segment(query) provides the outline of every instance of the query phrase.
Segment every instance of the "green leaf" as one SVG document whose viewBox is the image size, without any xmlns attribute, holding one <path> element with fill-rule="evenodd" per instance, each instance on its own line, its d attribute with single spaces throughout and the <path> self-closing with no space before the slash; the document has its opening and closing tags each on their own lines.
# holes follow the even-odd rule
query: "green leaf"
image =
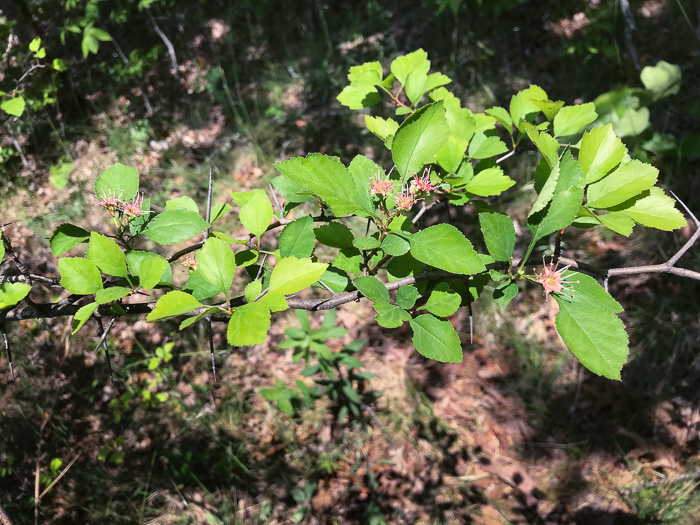
<svg viewBox="0 0 700 525">
<path fill-rule="evenodd" d="M 479 213 L 479 220 L 481 228 L 489 253 L 498 261 L 510 261 L 512 256 L 516 238 L 514 224 L 512 220 L 507 215 L 495 213 Z"/>
<path fill-rule="evenodd" d="M 411 254 L 417 260 L 439 269 L 458 274 L 473 274 L 485 271 L 485 267 L 470 243 L 457 228 L 448 224 L 437 224 L 410 236 Z"/>
<path fill-rule="evenodd" d="M 103 195 L 111 193 L 125 201 L 130 201 L 137 195 L 139 187 L 139 174 L 135 168 L 117 163 L 102 172 L 95 182 L 94 191 L 99 200 Z"/>
<path fill-rule="evenodd" d="M 257 261 L 260 253 L 256 250 L 244 250 L 235 253 L 235 257 L 236 265 L 241 268 L 249 266 Z"/>
<path fill-rule="evenodd" d="M 157 284 L 161 281 L 164 274 L 169 267 L 167 260 L 160 256 L 155 254 L 149 254 L 141 260 L 138 273 L 136 274 L 139 278 L 140 287 L 147 290 L 155 288 Z"/>
<path fill-rule="evenodd" d="M 330 222 L 332 223 L 315 228 L 314 231 L 316 238 L 321 244 L 332 247 L 342 249 L 348 249 L 353 248 L 354 235 L 348 227 L 343 224 L 336 222 Z"/>
<path fill-rule="evenodd" d="M 316 239 L 314 234 L 313 221 L 312 217 L 308 215 L 296 220 L 288 224 L 282 231 L 279 237 L 279 242 L 280 256 L 284 258 L 292 255 L 298 258 L 310 257 L 313 253 Z"/>
<path fill-rule="evenodd" d="M 418 104 L 425 94 L 430 91 L 437 88 L 451 83 L 451 79 L 445 75 L 439 72 L 428 75 L 414 72 L 409 74 L 407 83 L 405 87 L 406 94 L 412 104 L 414 105 Z"/>
<path fill-rule="evenodd" d="M 425 165 L 434 162 L 438 151 L 442 148 L 449 135 L 449 130 L 445 117 L 445 112 L 442 101 L 438 101 L 422 107 L 405 120 L 396 132 L 392 145 L 392 157 L 403 180 L 417 172 Z"/>
<path fill-rule="evenodd" d="M 197 204 L 191 197 L 187 196 L 182 196 L 180 197 L 174 198 L 167 201 L 165 207 L 166 210 L 181 209 L 185 209 L 193 212 L 199 214 L 199 209 Z"/>
<path fill-rule="evenodd" d="M 579 132 L 587 125 L 596 120 L 597 116 L 594 103 L 590 102 L 585 104 L 563 107 L 559 110 L 554 118 L 553 124 L 554 134 L 556 137 L 573 135 Z"/>
<path fill-rule="evenodd" d="M 89 247 L 85 256 L 96 265 L 103 273 L 113 276 L 122 277 L 127 277 L 127 269 L 125 257 L 121 249 L 114 240 L 93 231 L 90 236 Z"/>
<path fill-rule="evenodd" d="M 668 231 L 686 226 L 687 222 L 683 216 L 675 207 L 675 203 L 674 199 L 666 195 L 661 188 L 653 187 L 649 191 L 649 195 L 637 200 L 629 207 L 623 209 L 624 213 L 628 215 L 636 222 L 643 225 L 663 230 Z"/>
<path fill-rule="evenodd" d="M 172 283 L 172 269 L 164 258 L 154 253 L 136 250 L 133 250 L 126 253 L 126 260 L 129 271 L 133 275 L 139 277 L 141 286 L 147 289 L 151 289 L 143 285 L 145 280 L 147 285 L 152 280 L 156 278 L 154 275 L 145 275 L 141 268 L 142 263 L 148 258 L 155 258 L 166 262 L 166 265 L 162 273 L 158 276 L 159 282 Z"/>
<path fill-rule="evenodd" d="M 576 217 L 583 198 L 583 188 L 579 185 L 582 179 L 581 168 L 568 150 L 562 157 L 560 165 L 560 172 L 555 190 L 551 200 L 544 209 L 528 217 L 527 224 L 533 235 L 531 246 L 543 237 L 570 225 Z"/>
<path fill-rule="evenodd" d="M 390 295 L 384 284 L 375 277 L 373 276 L 362 276 L 355 278 L 353 282 L 356 288 L 366 297 L 373 301 L 378 301 L 390 302 Z"/>
<path fill-rule="evenodd" d="M 312 262 L 310 258 L 297 259 L 295 256 L 289 256 L 278 261 L 273 270 L 270 279 L 270 292 L 276 292 L 286 295 L 296 293 L 308 287 L 319 279 L 328 266 L 327 264 L 317 263 Z"/>
<path fill-rule="evenodd" d="M 643 69 L 640 76 L 642 82 L 647 90 L 652 92 L 654 96 L 654 100 L 658 100 L 670 96 L 679 92 L 681 85 L 681 68 L 677 65 L 668 63 L 662 60 L 657 63 L 656 66 L 648 66 Z"/>
<path fill-rule="evenodd" d="M 365 123 L 368 130 L 383 141 L 388 148 L 390 148 L 395 134 L 399 127 L 399 123 L 392 119 L 384 119 L 381 117 L 373 117 L 369 115 L 365 115 Z"/>
<path fill-rule="evenodd" d="M 234 253 L 225 242 L 215 238 L 209 238 L 204 244 L 202 249 L 197 256 L 197 271 L 201 273 L 219 292 L 226 294 L 231 287 L 235 274 L 236 266 Z"/>
<path fill-rule="evenodd" d="M 351 85 L 345 87 L 337 98 L 340 103 L 352 109 L 361 109 L 381 102 L 381 98 L 375 86 L 382 83 L 382 70 L 380 62 L 369 62 L 360 65 L 351 67 L 348 76 Z"/>
<path fill-rule="evenodd" d="M 58 266 L 61 277 L 60 284 L 71 293 L 82 295 L 92 294 L 103 288 L 102 280 L 100 272 L 97 266 L 91 261 L 81 258 L 61 258 L 58 262 Z"/>
<path fill-rule="evenodd" d="M 462 361 L 462 351 L 459 338 L 454 328 L 450 322 L 445 320 L 441 320 L 430 314 L 423 314 L 410 321 L 413 334 L 413 342 L 418 352 L 425 357 L 442 362 L 452 362 L 457 363 Z"/>
<path fill-rule="evenodd" d="M 83 306 L 75 313 L 72 323 L 72 334 L 75 334 L 85 323 L 92 315 L 99 305 L 96 301 Z"/>
<path fill-rule="evenodd" d="M 206 230 L 210 225 L 196 213 L 188 210 L 180 209 L 168 210 L 158 215 L 149 222 L 144 234 L 149 238 L 158 244 L 167 245 L 175 244 L 190 239 L 196 235 Z"/>
<path fill-rule="evenodd" d="M 266 293 L 262 298 L 258 300 L 255 304 L 259 304 L 263 305 L 268 308 L 272 312 L 276 312 L 283 311 L 289 308 L 289 306 L 286 300 L 285 295 L 279 292 L 275 291 Z"/>
<path fill-rule="evenodd" d="M 651 188 L 656 183 L 658 176 L 658 169 L 651 165 L 635 160 L 622 164 L 611 173 L 602 179 L 588 186 L 587 191 L 587 205 L 594 208 L 609 208 L 622 203 Z"/>
<path fill-rule="evenodd" d="M 229 322 L 227 333 L 227 339 L 229 343 L 234 346 L 241 346 L 261 344 L 265 342 L 266 338 L 271 322 L 271 318 L 270 309 L 264 305 L 259 303 L 250 303 L 237 308 L 233 313 Z"/>
<path fill-rule="evenodd" d="M 232 206 L 226 203 L 217 203 L 212 206 L 211 213 L 211 224 L 220 219 L 230 211 L 232 210 Z"/>
<path fill-rule="evenodd" d="M 469 144 L 468 153 L 468 157 L 475 159 L 484 159 L 499 155 L 508 151 L 507 145 L 495 136 L 488 136 L 482 131 L 478 131 L 473 137 Z"/>
<path fill-rule="evenodd" d="M 190 294 L 177 290 L 168 293 L 159 298 L 154 309 L 147 315 L 147 321 L 155 321 L 166 318 L 182 315 L 204 306 Z"/>
<path fill-rule="evenodd" d="M 4 283 L 0 285 L 0 310 L 15 305 L 27 296 L 31 289 L 31 285 L 23 283 Z"/>
<path fill-rule="evenodd" d="M 297 157 L 275 164 L 276 168 L 286 177 L 295 183 L 307 189 L 330 206 L 336 216 L 342 216 L 359 211 L 374 212 L 369 193 L 369 178 L 363 180 L 353 173 L 336 158 L 315 153 L 302 157 Z"/>
<path fill-rule="evenodd" d="M 586 275 L 566 271 L 563 278 L 571 280 L 574 276 L 579 282 L 572 284 L 573 297 L 560 294 L 552 294 L 560 307 L 556 318 L 555 325 L 559 334 L 572 352 L 583 365 L 594 373 L 613 379 L 620 379 L 620 371 L 628 356 L 628 339 L 623 323 L 616 314 L 622 311 L 622 307 L 592 278 Z"/>
<path fill-rule="evenodd" d="M 260 189 L 256 189 L 249 192 L 232 193 L 232 197 L 235 202 L 241 206 L 239 218 L 244 227 L 255 236 L 259 237 L 265 232 L 271 221 L 274 215 L 272 204 L 264 191 Z M 246 195 L 244 203 L 240 199 L 241 195 Z"/>
<path fill-rule="evenodd" d="M 396 298 L 396 304 L 400 307 L 404 309 L 408 309 L 413 308 L 415 304 L 419 294 L 417 288 L 412 285 L 405 285 L 400 287 L 397 291 Z"/>
<path fill-rule="evenodd" d="M 511 136 L 513 133 L 513 123 L 512 119 L 507 110 L 502 107 L 495 106 L 485 111 L 486 114 L 492 116 L 498 120 L 498 121 Z"/>
<path fill-rule="evenodd" d="M 302 202 L 310 201 L 314 200 L 314 196 L 305 194 L 303 192 L 309 193 L 304 186 L 282 175 L 281 175 L 274 178 L 271 182 L 273 186 L 282 197 L 290 203 L 294 204 L 298 204 Z"/>
<path fill-rule="evenodd" d="M 532 120 L 534 116 L 541 111 L 538 105 L 536 105 L 532 100 L 547 100 L 547 95 L 542 89 L 535 85 L 531 85 L 530 87 L 513 96 L 510 103 L 510 113 L 513 123 L 521 133 L 524 131 L 524 124 Z"/>
<path fill-rule="evenodd" d="M 203 318 L 208 315 L 216 313 L 221 313 L 221 309 L 215 307 L 211 307 L 213 308 L 209 308 L 197 316 L 189 317 L 182 321 L 177 329 L 182 330 L 195 323 Z"/>
<path fill-rule="evenodd" d="M 95 302 L 98 304 L 104 304 L 112 302 L 121 299 L 125 297 L 129 294 L 130 290 L 129 288 L 117 286 L 106 288 L 97 291 L 95 295 Z"/>
<path fill-rule="evenodd" d="M 464 158 L 467 149 L 468 141 L 462 138 L 451 135 L 443 146 L 436 155 L 436 161 L 444 170 L 450 173 L 453 173 L 457 171 Z"/>
<path fill-rule="evenodd" d="M 35 53 L 38 51 L 41 45 L 41 39 L 40 37 L 36 37 L 30 42 L 29 47 L 29 51 Z"/>
<path fill-rule="evenodd" d="M 451 315 L 459 308 L 461 301 L 461 297 L 456 293 L 444 291 L 436 289 L 431 294 L 424 308 L 434 315 L 441 317 L 446 317 Z"/>
<path fill-rule="evenodd" d="M 360 250 L 366 251 L 368 250 L 372 250 L 380 246 L 380 241 L 375 237 L 358 237 L 353 240 L 353 246 Z"/>
<path fill-rule="evenodd" d="M 528 136 L 542 154 L 550 167 L 554 167 L 558 162 L 559 150 L 559 144 L 557 140 L 546 132 L 540 132 L 534 129 L 526 131 Z"/>
<path fill-rule="evenodd" d="M 23 114 L 25 107 L 25 99 L 21 96 L 15 96 L 0 103 L 0 108 L 10 115 L 19 117 Z"/>
<path fill-rule="evenodd" d="M 527 217 L 529 217 L 542 210 L 550 203 L 557 187 L 561 168 L 560 164 L 557 161 L 554 166 L 549 172 L 549 175 L 540 190 L 538 196 L 531 209 Z M 544 173 L 546 168 L 546 164 L 541 163 L 539 167 Z M 535 187 L 537 190 L 537 183 Z"/>
<path fill-rule="evenodd" d="M 183 288 L 183 290 L 191 294 L 196 299 L 200 301 L 214 296 L 219 293 L 219 289 L 205 278 L 201 272 L 195 271 L 190 274 Z"/>
<path fill-rule="evenodd" d="M 404 239 L 398 235 L 391 235 L 391 234 L 384 238 L 381 244 L 381 248 L 387 255 L 396 256 L 400 256 L 406 254 L 410 249 L 410 244 Z"/>
<path fill-rule="evenodd" d="M 628 236 L 632 233 L 635 223 L 631 217 L 623 212 L 611 212 L 607 214 L 596 215 L 596 218 L 605 226 L 611 230 L 624 236 Z"/>
<path fill-rule="evenodd" d="M 515 181 L 505 175 L 500 167 L 496 166 L 494 167 L 485 169 L 481 171 L 470 180 L 465 187 L 465 191 L 480 196 L 489 196 L 498 195 L 514 185 Z"/>
<path fill-rule="evenodd" d="M 262 280 L 257 280 L 249 283 L 246 287 L 244 293 L 247 303 L 251 303 L 255 301 L 258 297 L 262 291 Z"/>
<path fill-rule="evenodd" d="M 55 258 L 61 255 L 75 246 L 89 239 L 91 234 L 87 231 L 75 225 L 65 223 L 58 226 L 53 232 L 49 242 L 51 251 Z"/>
<path fill-rule="evenodd" d="M 583 135 L 580 152 L 578 160 L 582 170 L 585 184 L 590 184 L 600 179 L 616 166 L 620 163 L 626 151 L 625 147 L 619 138 L 616 137 L 611 124 L 605 126 L 594 128 Z"/>
<path fill-rule="evenodd" d="M 380 315 L 375 316 L 375 319 L 379 325 L 385 328 L 394 329 L 400 327 L 405 321 L 409 321 L 411 319 L 411 315 L 401 308 L 390 304 L 388 304 L 386 309 L 384 309 Z"/>
<path fill-rule="evenodd" d="M 494 289 L 493 296 L 494 300 L 502 307 L 504 307 L 517 295 L 518 291 L 518 287 L 513 281 L 508 281 L 501 284 L 496 288 Z"/>
<path fill-rule="evenodd" d="M 411 74 L 420 75 L 426 75 L 430 67 L 430 62 L 427 58 L 427 53 L 422 48 L 408 54 L 398 57 L 392 61 L 390 68 L 393 75 L 401 84 L 406 85 L 408 79 Z"/>
</svg>

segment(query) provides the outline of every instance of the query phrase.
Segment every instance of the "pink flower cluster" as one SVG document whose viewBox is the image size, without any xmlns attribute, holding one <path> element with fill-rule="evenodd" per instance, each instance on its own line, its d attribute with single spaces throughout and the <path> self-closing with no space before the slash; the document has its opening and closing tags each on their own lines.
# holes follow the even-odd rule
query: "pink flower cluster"
<svg viewBox="0 0 700 525">
<path fill-rule="evenodd" d="M 127 201 L 122 198 L 122 192 L 118 196 L 115 189 L 111 189 L 102 192 L 99 201 L 100 206 L 107 209 L 113 217 L 117 212 L 125 216 L 128 221 L 138 216 L 149 213 L 150 212 L 142 210 L 144 198 L 142 194 L 138 194 L 132 199 Z"/>
<path fill-rule="evenodd" d="M 563 293 L 564 291 L 573 292 L 573 288 L 571 285 L 579 281 L 568 281 L 563 278 L 563 273 L 570 267 L 569 265 L 559 268 L 550 261 L 550 265 L 544 264 L 543 272 L 540 276 L 536 274 L 536 281 L 544 287 L 545 297 L 551 293 Z"/>
<path fill-rule="evenodd" d="M 436 187 L 430 179 L 430 170 L 426 169 L 421 177 L 416 174 L 407 186 L 402 186 L 400 192 L 396 191 L 395 183 L 390 178 L 391 171 L 385 176 L 380 169 L 370 180 L 370 190 L 371 194 L 393 199 L 397 208 L 402 211 L 409 211 L 417 201 L 420 194 L 427 194 L 435 190 Z"/>
</svg>

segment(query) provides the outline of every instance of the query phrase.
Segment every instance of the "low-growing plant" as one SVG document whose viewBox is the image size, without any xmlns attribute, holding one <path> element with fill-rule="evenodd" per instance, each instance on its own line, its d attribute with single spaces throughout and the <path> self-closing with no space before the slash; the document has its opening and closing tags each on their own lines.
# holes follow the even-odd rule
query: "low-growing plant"
<svg viewBox="0 0 700 525">
<path fill-rule="evenodd" d="M 603 279 L 637 273 L 667 273 L 700 280 L 700 273 L 674 266 L 700 235 L 699 231 L 665 264 L 628 268 L 600 269 L 561 257 L 561 239 L 584 228 L 605 228 L 629 237 L 636 225 L 670 231 L 688 224 L 671 197 L 658 185 L 658 169 L 631 157 L 611 124 L 589 127 L 598 117 L 594 103 L 567 106 L 533 85 L 513 96 L 508 109 L 496 106 L 481 113 L 473 112 L 445 87 L 452 81 L 442 73 L 431 73 L 426 52 L 421 50 L 395 58 L 386 72 L 378 61 L 351 67 L 348 85 L 337 98 L 343 105 L 358 111 L 388 101 L 397 118 L 365 115 L 366 126 L 389 149 L 394 166 L 389 169 L 360 154 L 346 166 L 336 157 L 315 153 L 278 162 L 273 194 L 259 189 L 231 194 L 246 235 L 235 237 L 217 229 L 217 220 L 233 210 L 232 204 L 207 202 L 204 217 L 194 199 L 184 196 L 151 207 L 151 199 L 140 193 L 138 170 L 118 163 L 101 173 L 95 182 L 95 197 L 112 229 L 103 233 L 64 223 L 54 230 L 49 241 L 61 277 L 29 274 L 8 240 L 3 250 L 19 269 L 19 275 L 2 275 L 0 289 L 1 325 L 24 319 L 73 315 L 73 334 L 89 320 L 146 314 L 150 323 L 181 317 L 180 330 L 199 322 L 226 322 L 226 341 L 234 347 L 265 343 L 273 314 L 288 309 L 329 310 L 364 297 L 373 302 L 377 323 L 388 329 L 410 326 L 414 346 L 422 356 L 444 362 L 462 361 L 462 342 L 452 314 L 489 294 L 504 307 L 520 292 L 519 281 L 536 285 L 557 302 L 556 330 L 578 360 L 592 372 L 617 380 L 628 356 L 628 337 L 619 315 L 624 309 L 590 273 Z M 503 169 L 505 159 L 528 147 L 535 147 L 541 156 L 534 177 L 533 203 L 525 221 L 529 238 L 524 254 L 515 250 L 516 231 L 508 210 L 498 211 L 496 197 L 517 184 Z M 338 364 L 356 374 L 352 347 L 326 358 L 316 371 L 326 374 L 328 395 L 345 396 L 357 407 L 348 375 L 339 388 Z M 35 283 L 66 290 L 66 298 L 57 303 L 22 303 Z M 531 270 L 530 256 L 537 243 L 554 235 L 556 249 L 540 273 Z M 476 220 L 459 228 L 436 212 L 438 202 L 449 208 L 469 208 Z M 189 271 L 185 283 L 174 278 L 174 264 L 183 264 Z M 169 255 L 160 254 L 162 247 L 190 243 Z M 314 202 L 317 214 L 305 214 L 300 204 Z M 65 256 L 69 250 L 87 246 L 85 255 Z M 321 346 L 309 338 L 309 347 L 318 354 Z M 244 294 L 231 297 L 234 281 Z M 430 227 L 420 227 L 428 213 Z M 294 220 L 286 218 L 296 207 Z M 525 181 L 518 190 L 529 191 Z"/>
</svg>

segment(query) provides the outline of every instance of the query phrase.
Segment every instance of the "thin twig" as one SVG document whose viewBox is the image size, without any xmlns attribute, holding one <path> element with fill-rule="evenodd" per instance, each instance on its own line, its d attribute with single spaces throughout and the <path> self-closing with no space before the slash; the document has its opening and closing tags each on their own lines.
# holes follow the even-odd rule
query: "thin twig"
<svg viewBox="0 0 700 525">
<path fill-rule="evenodd" d="M 210 224 L 210 225 L 206 230 L 204 234 L 204 241 L 206 241 L 209 237 L 211 229 L 211 225 L 210 222 L 211 218 L 212 196 L 212 188 L 213 184 L 212 177 L 212 169 L 210 166 L 209 175 L 208 186 L 207 201 L 206 218 L 206 222 Z"/>
<path fill-rule="evenodd" d="M 39 500 L 40 499 L 49 492 L 54 485 L 63 477 L 77 460 L 81 456 L 82 452 L 78 452 L 78 453 L 71 461 L 66 467 L 53 481 L 39 496 Z"/>
<path fill-rule="evenodd" d="M 210 348 L 211 358 L 212 371 L 214 382 L 216 382 L 216 373 L 215 354 L 213 338 L 213 334 L 211 322 L 211 316 L 206 316 L 205 320 L 207 328 L 209 344 Z"/>
<path fill-rule="evenodd" d="M 149 9 L 145 9 L 146 13 L 154 29 L 157 34 L 161 39 L 167 48 L 171 63 L 173 74 L 177 74 L 178 65 L 173 44 L 163 32 L 158 25 L 154 17 Z"/>
<path fill-rule="evenodd" d="M 7 355 L 11 377 L 12 381 L 14 381 L 14 374 L 12 356 L 9 340 L 6 328 L 4 322 L 0 327 L 0 331 L 2 332 L 2 336 Z"/>
<path fill-rule="evenodd" d="M 38 63 L 31 66 L 16 82 L 16 88 L 14 89 L 18 89 L 22 81 L 30 74 L 37 69 L 40 69 L 46 67 L 46 66 L 47 65 Z"/>
<path fill-rule="evenodd" d="M 113 378 L 110 355 L 106 342 L 106 338 L 116 319 L 116 316 L 113 316 L 110 320 L 105 330 L 103 327 L 101 317 L 96 316 L 98 327 L 98 332 L 101 337 L 97 345 L 98 349 L 102 344 L 104 347 L 105 355 L 106 359 L 111 382 L 114 382 Z"/>
<path fill-rule="evenodd" d="M 515 149 L 513 149 L 513 150 L 499 158 L 496 161 L 497 164 L 502 162 L 515 154 Z"/>
<path fill-rule="evenodd" d="M 278 211 L 279 219 L 280 221 L 284 220 L 283 208 L 280 204 L 275 191 L 271 183 L 269 183 L 269 186 L 274 203 Z"/>
</svg>

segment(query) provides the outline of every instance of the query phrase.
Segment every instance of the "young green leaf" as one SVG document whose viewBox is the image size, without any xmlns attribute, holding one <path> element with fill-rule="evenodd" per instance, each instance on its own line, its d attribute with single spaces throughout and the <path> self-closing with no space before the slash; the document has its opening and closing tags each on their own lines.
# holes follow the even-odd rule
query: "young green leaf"
<svg viewBox="0 0 700 525">
<path fill-rule="evenodd" d="M 605 126 L 594 128 L 583 135 L 580 152 L 578 160 L 582 170 L 585 184 L 590 184 L 602 178 L 611 170 L 620 163 L 626 151 L 624 144 L 616 137 L 611 124 Z"/>
<path fill-rule="evenodd" d="M 75 334 L 85 323 L 92 315 L 99 305 L 96 301 L 83 306 L 75 313 L 72 323 L 72 334 Z"/>
<path fill-rule="evenodd" d="M 411 319 L 411 315 L 401 308 L 387 303 L 386 306 L 379 315 L 375 316 L 375 319 L 379 325 L 385 328 L 394 329 L 402 325 L 405 321 L 409 321 Z M 375 303 L 375 308 L 376 306 L 378 303 Z"/>
<path fill-rule="evenodd" d="M 597 116 L 595 109 L 595 105 L 593 102 L 579 105 L 562 107 L 557 113 L 553 121 L 554 134 L 556 137 L 573 135 L 579 132 L 587 125 L 596 120 Z"/>
<path fill-rule="evenodd" d="M 120 163 L 116 163 L 102 172 L 95 182 L 94 190 L 97 197 L 99 199 L 108 194 L 112 194 L 125 201 L 131 200 L 137 195 L 139 187 L 139 176 L 137 170 L 130 166 L 126 166 Z"/>
<path fill-rule="evenodd" d="M 488 168 L 481 171 L 465 185 L 465 191 L 480 196 L 491 196 L 498 195 L 514 185 L 516 182 L 505 175 L 500 167 L 496 167 Z"/>
<path fill-rule="evenodd" d="M 515 283 L 511 281 L 507 281 L 502 283 L 494 289 L 493 296 L 494 299 L 499 306 L 504 307 L 517 295 L 518 291 L 518 287 Z"/>
<path fill-rule="evenodd" d="M 270 280 L 270 292 L 276 292 L 286 295 L 296 293 L 306 288 L 318 280 L 328 266 L 327 264 L 317 263 L 312 262 L 310 258 L 297 259 L 296 257 L 292 256 L 279 260 L 273 269 Z"/>
<path fill-rule="evenodd" d="M 680 92 L 681 82 L 681 68 L 677 65 L 671 64 L 662 60 L 657 63 L 656 66 L 646 66 L 641 73 L 640 78 L 646 89 L 652 92 L 655 100 L 661 99 Z"/>
<path fill-rule="evenodd" d="M 129 288 L 117 286 L 113 286 L 115 287 L 104 288 L 96 292 L 95 297 L 95 302 L 98 304 L 104 304 L 112 302 L 121 299 L 125 297 L 129 294 L 130 290 Z"/>
<path fill-rule="evenodd" d="M 474 250 L 470 241 L 456 228 L 448 224 L 439 224 L 427 228 L 409 237 L 409 242 L 411 246 L 411 255 L 419 261 L 439 269 L 458 274 L 475 274 L 485 270 L 485 266 Z"/>
<path fill-rule="evenodd" d="M 152 289 L 161 281 L 166 271 L 169 267 L 167 260 L 160 256 L 155 254 L 149 254 L 141 260 L 138 273 L 136 274 L 139 278 L 139 283 L 140 287 L 147 290 Z"/>
<path fill-rule="evenodd" d="M 583 188 L 579 185 L 582 179 L 581 168 L 568 150 L 563 156 L 560 165 L 560 172 L 552 199 L 544 209 L 528 217 L 527 224 L 533 235 L 531 246 L 543 237 L 568 226 L 573 222 L 581 206 L 583 195 Z"/>
<path fill-rule="evenodd" d="M 0 103 L 0 108 L 8 114 L 14 116 L 19 117 L 23 114 L 25 107 L 25 99 L 21 96 L 15 96 Z"/>
<path fill-rule="evenodd" d="M 255 300 L 260 294 L 262 290 L 262 281 L 258 280 L 247 283 L 244 293 L 247 303 L 251 303 L 255 301 Z"/>
<path fill-rule="evenodd" d="M 443 362 L 451 362 L 456 363 L 462 361 L 462 351 L 459 338 L 454 328 L 450 322 L 445 320 L 441 320 L 430 314 L 423 314 L 410 321 L 413 334 L 413 342 L 416 349 L 420 354 L 428 358 Z"/>
<path fill-rule="evenodd" d="M 31 289 L 31 285 L 23 283 L 4 283 L 0 285 L 0 309 L 6 308 L 10 306 L 14 306 L 27 296 Z"/>
<path fill-rule="evenodd" d="M 81 258 L 60 258 L 58 264 L 59 272 L 61 276 L 60 284 L 71 293 L 82 295 L 92 294 L 103 288 L 102 279 L 98 267 L 91 261 Z"/>
<path fill-rule="evenodd" d="M 506 215 L 495 213 L 479 213 L 479 221 L 488 251 L 498 261 L 510 261 L 512 256 L 516 238 L 514 225 L 512 219 Z"/>
<path fill-rule="evenodd" d="M 251 303 L 239 307 L 234 311 L 229 322 L 227 333 L 227 339 L 229 343 L 234 346 L 241 346 L 261 344 L 264 343 L 270 326 L 270 309 L 261 303 Z"/>
<path fill-rule="evenodd" d="M 688 223 L 683 216 L 675 207 L 675 203 L 673 199 L 665 194 L 661 188 L 656 187 L 652 187 L 647 196 L 635 201 L 631 206 L 622 210 L 625 214 L 630 216 L 635 222 L 646 226 L 668 231 L 683 227 Z"/>
<path fill-rule="evenodd" d="M 632 233 L 635 223 L 631 217 L 623 212 L 611 212 L 607 214 L 596 215 L 596 218 L 605 226 L 611 230 L 624 236 L 628 236 Z"/>
<path fill-rule="evenodd" d="M 365 115 L 365 123 L 369 131 L 382 140 L 388 148 L 390 148 L 395 134 L 399 127 L 399 123 L 392 119 L 384 119 L 381 117 L 373 117 L 369 115 Z"/>
<path fill-rule="evenodd" d="M 361 109 L 381 102 L 381 98 L 375 86 L 382 83 L 382 68 L 380 62 L 370 62 L 351 67 L 349 73 L 348 78 L 351 84 L 344 88 L 337 98 L 340 103 L 354 110 Z"/>
<path fill-rule="evenodd" d="M 185 314 L 203 306 L 199 301 L 189 294 L 178 290 L 174 290 L 166 294 L 159 298 L 154 309 L 147 315 L 147 321 L 154 321 Z"/>
<path fill-rule="evenodd" d="M 439 101 L 423 106 L 404 121 L 396 132 L 392 145 L 392 157 L 403 180 L 422 169 L 424 165 L 434 162 L 438 151 L 442 148 L 449 135 L 449 129 L 447 125 L 443 103 Z"/>
<path fill-rule="evenodd" d="M 166 210 L 181 209 L 185 209 L 193 212 L 199 214 L 199 209 L 197 204 L 191 197 L 187 196 L 182 196 L 180 197 L 174 198 L 167 201 L 165 207 Z"/>
<path fill-rule="evenodd" d="M 587 205 L 594 208 L 610 208 L 628 200 L 651 188 L 656 183 L 658 176 L 658 169 L 651 165 L 637 160 L 633 160 L 621 165 L 604 178 L 588 186 L 587 191 Z"/>
<path fill-rule="evenodd" d="M 190 239 L 208 228 L 209 224 L 201 218 L 198 214 L 188 210 L 182 209 L 176 209 L 174 210 L 168 210 L 158 215 L 149 222 L 147 228 L 144 233 L 149 238 L 158 244 L 167 245 L 175 244 Z"/>
<path fill-rule="evenodd" d="M 233 200 L 241 206 L 239 218 L 244 227 L 255 236 L 259 237 L 265 232 L 271 221 L 274 214 L 271 202 L 264 191 L 260 189 L 256 189 L 248 192 L 236 192 L 232 194 Z"/>
<path fill-rule="evenodd" d="M 118 277 L 127 277 L 127 267 L 124 254 L 120 248 L 114 240 L 93 231 L 90 235 L 89 248 L 85 256 L 96 265 L 105 274 Z"/>
<path fill-rule="evenodd" d="M 506 144 L 501 141 L 497 136 L 488 136 L 482 131 L 478 131 L 473 137 L 468 148 L 468 157 L 475 159 L 485 159 L 499 155 L 508 151 Z"/>
<path fill-rule="evenodd" d="M 202 249 L 197 256 L 197 271 L 201 273 L 219 292 L 226 294 L 231 287 L 235 274 L 236 266 L 234 253 L 225 242 L 215 238 L 209 238 L 204 244 Z"/>
</svg>

